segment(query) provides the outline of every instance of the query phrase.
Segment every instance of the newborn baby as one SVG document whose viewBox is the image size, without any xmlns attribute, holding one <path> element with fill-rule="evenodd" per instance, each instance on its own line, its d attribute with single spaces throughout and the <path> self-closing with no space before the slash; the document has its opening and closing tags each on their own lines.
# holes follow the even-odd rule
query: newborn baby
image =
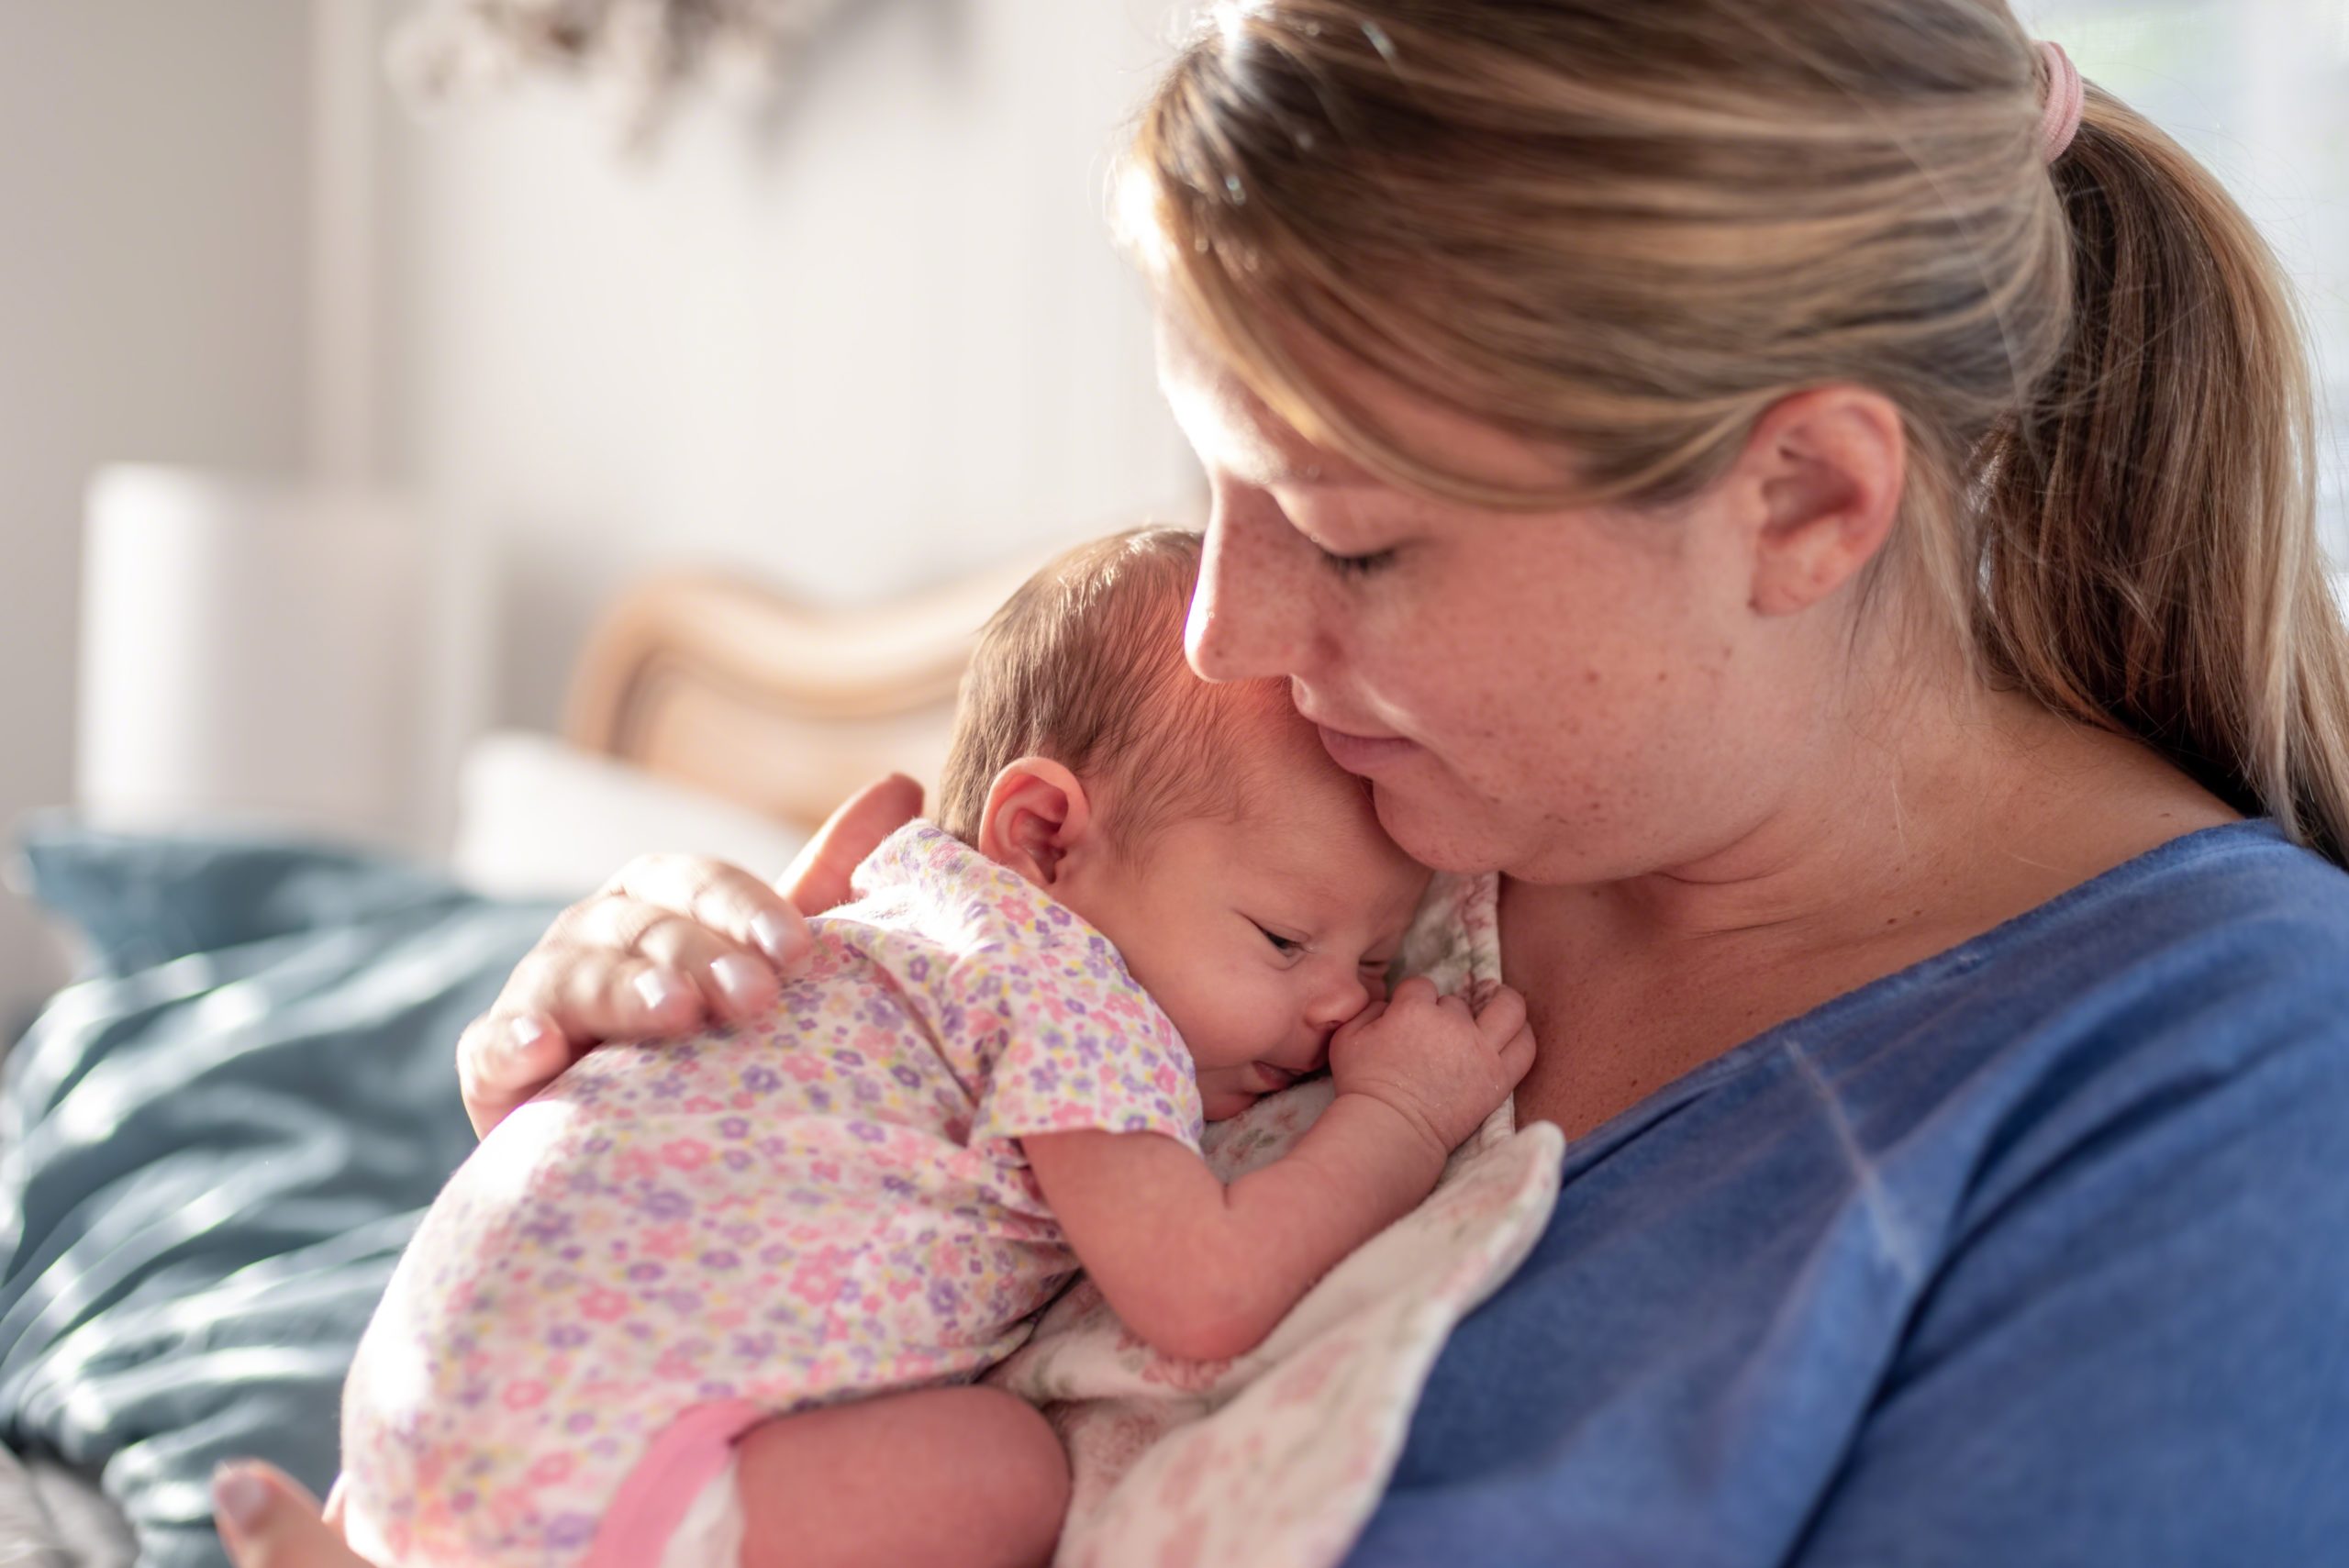
<svg viewBox="0 0 2349 1568">
<path fill-rule="evenodd" d="M 379 1563 L 614 1567 L 810 1561 L 810 1521 L 852 1490 L 876 1522 L 919 1510 L 964 1562 L 1033 1561 L 1049 1549 L 1066 1485 L 1056 1444 L 991 1430 L 978 1396 L 1041 1428 L 1031 1409 L 966 1384 L 1020 1344 L 1034 1316 L 1083 1268 L 1133 1333 L 1179 1356 L 1229 1358 L 1252 1348 L 1332 1264 L 1424 1198 L 1453 1150 L 1506 1097 L 1532 1059 L 1521 1001 L 1504 990 L 1480 1014 L 1416 981 L 1384 999 L 1384 976 L 1429 876 L 1381 833 L 1364 784 L 1333 765 L 1276 684 L 1208 685 L 1183 663 L 1180 629 L 1198 564 L 1197 536 L 1160 528 L 1086 546 L 1033 578 L 990 623 L 967 679 L 938 822 L 901 829 L 859 870 L 855 902 L 815 921 L 815 960 L 764 1022 L 679 1043 L 599 1049 L 495 1129 L 426 1216 L 359 1351 L 344 1399 L 342 1510 L 352 1547 Z M 1337 1096 L 1291 1152 L 1224 1185 L 1198 1152 L 1202 1118 L 1227 1118 L 1327 1063 Z M 896 1402 L 885 1446 L 825 1439 L 752 1479 L 735 1451 L 763 1423 L 813 1429 L 848 1400 Z M 978 1482 L 959 1486 L 913 1459 L 967 1451 Z"/>
</svg>

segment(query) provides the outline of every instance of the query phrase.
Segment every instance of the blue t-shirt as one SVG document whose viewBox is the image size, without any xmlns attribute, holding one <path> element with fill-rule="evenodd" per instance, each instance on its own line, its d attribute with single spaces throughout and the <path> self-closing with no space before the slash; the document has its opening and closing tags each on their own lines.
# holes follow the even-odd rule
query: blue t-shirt
<svg viewBox="0 0 2349 1568">
<path fill-rule="evenodd" d="M 2349 876 L 2255 821 L 2187 835 L 1959 948 L 1862 988 L 1744 1044 L 1568 1148 L 1555 1217 L 1520 1273 L 1461 1327 L 1434 1370 L 1390 1490 L 1350 1561 L 1354 1567 L 1520 1568 L 1553 1562 L 1582 1568 L 1891 1568 L 2349 1563 Z"/>
</svg>

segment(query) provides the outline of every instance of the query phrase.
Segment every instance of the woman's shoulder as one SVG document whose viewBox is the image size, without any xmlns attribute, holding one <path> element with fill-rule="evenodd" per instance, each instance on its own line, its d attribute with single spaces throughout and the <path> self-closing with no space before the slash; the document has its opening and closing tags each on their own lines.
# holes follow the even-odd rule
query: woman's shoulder
<svg viewBox="0 0 2349 1568">
<path fill-rule="evenodd" d="M 2349 873 L 2289 840 L 2273 822 L 2254 819 L 2204 829 L 2165 843 L 1969 941 L 1840 998 L 1796 1023 L 1810 1037 L 1865 1037 L 1937 1018 L 1972 1024 L 1987 1036 L 2034 1020 L 2076 1032 L 2175 1035 L 2187 1021 L 2217 1035 L 2258 1031 L 2265 1026 L 2321 1022 L 2292 999 L 2349 998 Z M 2349 1029 L 2349 1007 L 2329 1017 Z"/>
</svg>

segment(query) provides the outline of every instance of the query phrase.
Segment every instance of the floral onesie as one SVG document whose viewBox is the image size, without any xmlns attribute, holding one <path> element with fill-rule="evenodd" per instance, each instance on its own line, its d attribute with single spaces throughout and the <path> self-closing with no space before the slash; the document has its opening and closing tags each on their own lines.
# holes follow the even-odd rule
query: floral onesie
<svg viewBox="0 0 2349 1568">
<path fill-rule="evenodd" d="M 743 1429 L 767 1417 L 875 1393 L 971 1379 L 1013 1351 L 1078 1266 L 1016 1142 L 1030 1132 L 1086 1129 L 1155 1131 L 1197 1149 L 1202 1114 L 1191 1062 L 1174 1025 L 1131 978 L 1108 939 L 1037 889 L 933 827 L 916 823 L 892 837 L 857 873 L 857 902 L 815 922 L 814 962 L 764 1022 L 676 1043 L 598 1049 L 494 1130 L 427 1214 L 359 1350 L 342 1414 L 346 1527 L 355 1550 L 410 1568 L 462 1563 L 559 1568 L 650 1563 Z"/>
</svg>

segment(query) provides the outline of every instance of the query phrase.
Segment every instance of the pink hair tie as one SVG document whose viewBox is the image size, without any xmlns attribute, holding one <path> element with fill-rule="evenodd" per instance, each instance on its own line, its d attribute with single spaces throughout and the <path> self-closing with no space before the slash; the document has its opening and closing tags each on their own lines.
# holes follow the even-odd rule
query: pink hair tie
<svg viewBox="0 0 2349 1568">
<path fill-rule="evenodd" d="M 2068 149 L 2078 130 L 2085 108 L 2085 86 L 2081 75 L 2064 50 L 2053 42 L 2040 41 L 2036 46 L 2047 63 L 2048 79 L 2045 101 L 2039 130 L 2039 140 L 2043 161 L 2052 164 Z"/>
</svg>

